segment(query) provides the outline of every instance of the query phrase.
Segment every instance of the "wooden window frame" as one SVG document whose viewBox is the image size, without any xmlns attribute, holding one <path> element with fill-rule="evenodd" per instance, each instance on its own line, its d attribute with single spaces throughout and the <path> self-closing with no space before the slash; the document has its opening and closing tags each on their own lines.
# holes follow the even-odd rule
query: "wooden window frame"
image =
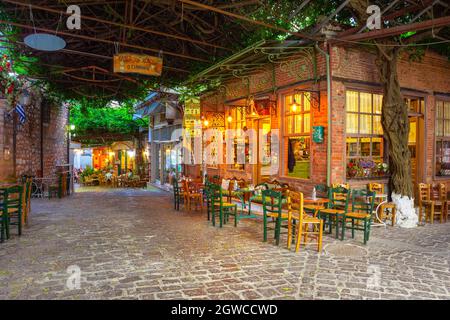
<svg viewBox="0 0 450 320">
<path fill-rule="evenodd" d="M 312 168 L 311 164 L 313 163 L 312 146 L 312 133 L 313 115 L 311 102 L 308 112 L 304 110 L 304 94 L 307 92 L 295 92 L 295 89 L 292 91 L 285 92 L 281 94 L 282 112 L 281 122 L 282 122 L 283 133 L 282 138 L 283 136 L 283 153 L 282 153 L 284 161 L 282 161 L 283 165 L 281 173 L 283 178 L 307 181 L 310 181 L 312 176 Z M 302 137 L 309 138 L 310 141 L 309 146 L 309 160 L 310 164 L 309 169 L 309 178 L 297 177 L 288 175 L 288 170 L 287 166 L 288 162 L 288 154 L 286 146 L 288 146 L 289 138 L 300 138 Z M 300 111 L 292 112 L 288 109 L 291 106 L 287 106 L 286 101 L 287 96 L 294 96 L 296 95 L 301 95 L 302 101 L 298 103 L 301 109 Z M 291 128 L 295 128 L 295 115 L 302 115 L 301 128 L 302 128 L 301 132 L 288 133 L 287 118 L 288 116 L 292 116 L 291 124 Z M 309 132 L 304 132 L 304 115 L 309 113 Z M 308 94 L 312 95 L 311 93 Z"/>
</svg>

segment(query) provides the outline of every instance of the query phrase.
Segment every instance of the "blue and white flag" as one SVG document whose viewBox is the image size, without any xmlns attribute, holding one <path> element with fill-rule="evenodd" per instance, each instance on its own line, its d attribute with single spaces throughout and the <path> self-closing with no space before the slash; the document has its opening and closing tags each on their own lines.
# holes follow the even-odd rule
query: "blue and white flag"
<svg viewBox="0 0 450 320">
<path fill-rule="evenodd" d="M 15 109 L 18 115 L 18 118 L 21 124 L 24 124 L 26 120 L 26 116 L 24 107 L 22 105 L 18 104 Z"/>
</svg>

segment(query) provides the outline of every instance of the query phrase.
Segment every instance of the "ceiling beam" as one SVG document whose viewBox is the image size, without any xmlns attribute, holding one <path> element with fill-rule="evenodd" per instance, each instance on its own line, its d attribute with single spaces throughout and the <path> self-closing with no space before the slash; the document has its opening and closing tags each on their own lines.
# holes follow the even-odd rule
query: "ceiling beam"
<svg viewBox="0 0 450 320">
<path fill-rule="evenodd" d="M 170 38 L 195 43 L 199 45 L 207 46 L 224 50 L 231 51 L 231 49 L 221 46 L 183 36 L 181 36 L 140 27 L 135 25 L 128 24 L 105 20 L 94 17 L 87 16 L 83 14 L 81 19 L 85 20 L 92 21 L 123 28 L 128 29 L 139 31 L 146 33 L 158 35 L 163 37 Z M 65 15 L 70 16 L 71 14 L 64 11 L 57 10 L 42 6 L 24 3 L 18 1 L 10 0 L 1 0 L 3 2 L 29 7 L 35 9 L 54 13 L 60 15 Z"/>
<path fill-rule="evenodd" d="M 189 4 L 194 6 L 212 11 L 241 20 L 268 28 L 287 33 L 294 35 L 298 37 L 307 39 L 312 40 L 317 40 L 317 38 L 313 36 L 306 34 L 292 31 L 279 27 L 260 21 L 256 20 L 237 14 L 219 9 L 215 7 L 189 0 L 177 0 L 183 3 Z"/>
<path fill-rule="evenodd" d="M 140 46 L 119 42 L 87 36 L 71 33 L 64 32 L 38 27 L 23 24 L 9 21 L 5 20 L 0 20 L 0 24 L 7 24 L 15 26 L 22 28 L 28 28 L 26 29 L 36 30 L 48 33 L 60 35 L 77 38 L 90 41 L 102 42 L 114 45 L 117 44 L 121 46 L 126 47 L 132 48 L 155 53 L 159 53 L 161 52 L 164 54 L 181 58 L 199 61 L 204 62 L 209 62 L 208 60 L 191 56 L 189 55 L 181 54 L 168 51 L 161 50 Z"/>
<path fill-rule="evenodd" d="M 86 56 L 96 58 L 102 59 L 113 60 L 113 57 L 109 56 L 102 55 L 94 53 L 67 49 L 62 49 L 57 52 L 61 52 L 70 54 Z M 173 67 L 169 67 L 171 66 L 164 65 L 163 68 L 166 69 L 179 72 L 186 73 L 190 73 L 190 71 L 184 69 Z M 23 42 L 17 41 L 5 40 L 1 39 L 0 42 L 3 42 L 12 44 L 19 44 L 28 48 L 28 46 Z M 65 66 L 61 66 L 59 67 L 63 67 Z"/>
<path fill-rule="evenodd" d="M 364 33 L 351 35 L 342 37 L 338 37 L 337 39 L 330 39 L 330 41 L 337 41 L 341 40 L 348 41 L 357 41 L 370 40 L 389 37 L 399 35 L 411 31 L 419 31 L 433 28 L 437 28 L 446 26 L 450 25 L 450 16 L 434 19 L 433 19 L 417 23 L 410 24 L 389 28 L 378 30 L 371 31 Z"/>
</svg>

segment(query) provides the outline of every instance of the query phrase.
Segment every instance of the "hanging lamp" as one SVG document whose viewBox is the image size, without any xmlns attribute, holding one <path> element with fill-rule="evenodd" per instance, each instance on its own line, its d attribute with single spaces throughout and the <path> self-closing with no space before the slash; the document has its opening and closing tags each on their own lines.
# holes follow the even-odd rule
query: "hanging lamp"
<svg viewBox="0 0 450 320">
<path fill-rule="evenodd" d="M 28 46 L 36 50 L 52 52 L 53 51 L 58 51 L 66 47 L 66 43 L 64 39 L 63 39 L 57 35 L 59 27 L 59 23 L 56 31 L 56 35 L 45 33 L 37 33 L 35 28 L 34 19 L 31 7 L 30 5 L 30 18 L 33 23 L 34 33 L 29 35 L 24 38 L 24 43 Z M 60 23 L 63 17 L 60 16 Z"/>
</svg>

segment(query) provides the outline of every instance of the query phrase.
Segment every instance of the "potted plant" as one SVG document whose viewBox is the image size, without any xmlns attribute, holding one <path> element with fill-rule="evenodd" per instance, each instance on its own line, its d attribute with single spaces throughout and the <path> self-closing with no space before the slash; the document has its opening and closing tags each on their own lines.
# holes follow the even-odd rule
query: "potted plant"
<svg viewBox="0 0 450 320">
<path fill-rule="evenodd" d="M 350 160 L 347 164 L 347 176 L 350 178 L 354 178 L 358 173 L 360 168 L 359 167 L 358 163 L 354 160 Z"/>
<path fill-rule="evenodd" d="M 363 177 L 369 177 L 372 175 L 373 167 L 374 169 L 376 165 L 375 165 L 374 161 L 370 160 L 365 160 L 361 159 L 359 163 L 359 165 L 361 168 L 362 169 Z"/>
</svg>

